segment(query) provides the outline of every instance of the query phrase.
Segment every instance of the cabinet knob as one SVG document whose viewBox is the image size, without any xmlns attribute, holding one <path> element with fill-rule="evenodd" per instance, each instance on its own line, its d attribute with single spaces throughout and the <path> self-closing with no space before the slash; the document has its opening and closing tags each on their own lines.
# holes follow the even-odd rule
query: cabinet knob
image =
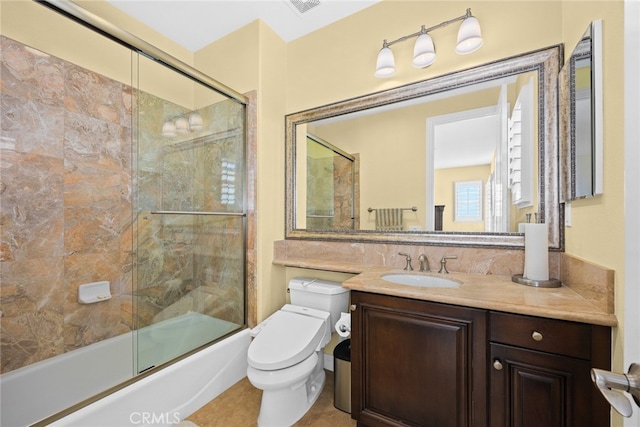
<svg viewBox="0 0 640 427">
<path fill-rule="evenodd" d="M 538 332 L 539 331 L 534 331 L 532 334 L 532 339 L 539 342 L 543 340 L 543 336 L 542 333 Z"/>
<path fill-rule="evenodd" d="M 495 369 L 499 371 L 503 369 L 503 366 L 499 359 L 495 359 L 493 363 L 494 370 Z"/>
<path fill-rule="evenodd" d="M 355 311 L 357 307 L 357 305 L 353 304 L 352 303 L 349 307 L 350 312 L 351 311 Z"/>
</svg>

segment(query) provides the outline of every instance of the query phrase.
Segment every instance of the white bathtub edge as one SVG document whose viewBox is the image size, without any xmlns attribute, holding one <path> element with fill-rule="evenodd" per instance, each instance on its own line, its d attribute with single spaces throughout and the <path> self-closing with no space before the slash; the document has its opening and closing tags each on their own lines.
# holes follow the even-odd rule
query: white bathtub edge
<svg viewBox="0 0 640 427">
<path fill-rule="evenodd" d="M 162 426 L 167 427 L 187 417 L 246 376 L 247 366 L 247 352 L 250 341 L 250 329 L 245 329 L 203 350 L 104 398 L 73 413 L 51 424 L 51 426 L 84 427 L 89 425 L 93 427 L 132 426 Z"/>
</svg>

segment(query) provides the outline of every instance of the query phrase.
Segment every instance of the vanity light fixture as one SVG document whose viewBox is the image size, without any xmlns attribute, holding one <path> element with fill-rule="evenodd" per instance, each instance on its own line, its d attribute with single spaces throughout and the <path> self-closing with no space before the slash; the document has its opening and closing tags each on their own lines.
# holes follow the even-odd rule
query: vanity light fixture
<svg viewBox="0 0 640 427">
<path fill-rule="evenodd" d="M 180 134 L 185 135 L 192 132 L 202 131 L 203 127 L 203 118 L 198 112 L 193 112 L 187 117 L 178 117 L 163 123 L 161 134 L 166 137 L 172 138 Z"/>
<path fill-rule="evenodd" d="M 460 16 L 428 28 L 424 24 L 418 32 L 405 36 L 399 38 L 390 42 L 384 39 L 382 48 L 379 52 L 377 59 L 375 76 L 380 78 L 389 77 L 395 74 L 395 63 L 393 53 L 390 48 L 391 45 L 411 39 L 416 38 L 412 62 L 414 67 L 419 68 L 423 68 L 432 64 L 436 58 L 435 46 L 429 32 L 441 28 L 458 21 L 462 21 L 458 32 L 456 49 L 456 53 L 461 54 L 466 54 L 471 53 L 480 48 L 483 44 L 479 22 L 471 13 L 471 9 L 468 8 L 465 15 Z"/>
</svg>

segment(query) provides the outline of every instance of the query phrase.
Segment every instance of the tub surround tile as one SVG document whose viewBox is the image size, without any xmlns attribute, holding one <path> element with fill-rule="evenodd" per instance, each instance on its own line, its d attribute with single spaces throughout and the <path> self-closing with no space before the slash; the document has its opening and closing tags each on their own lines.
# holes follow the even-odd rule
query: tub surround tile
<svg viewBox="0 0 640 427">
<path fill-rule="evenodd" d="M 2 54 L 0 89 L 4 93 L 27 100 L 35 101 L 50 105 L 62 106 L 64 101 L 64 71 L 65 61 L 49 55 L 0 35 L 0 43 Z"/>
<path fill-rule="evenodd" d="M 132 91 L 130 87 L 0 36 L 1 56 L 0 100 L 2 104 L 0 158 L 2 202 L 0 206 L 0 252 L 2 283 L 0 310 L 2 314 L 2 373 L 131 330 L 133 324 L 131 315 L 123 315 L 132 304 L 132 233 L 127 229 L 131 224 L 131 137 Z M 111 284 L 112 300 L 89 306 L 77 304 L 77 288 L 80 284 L 107 279 Z"/>
<path fill-rule="evenodd" d="M 32 310 L 32 307 L 23 307 L 24 311 L 13 317 L 2 319 L 2 372 L 6 372 L 59 355 L 64 352 L 63 327 L 63 317 L 61 313 L 47 309 Z"/>
<path fill-rule="evenodd" d="M 123 116 L 122 112 L 128 110 L 123 102 L 123 84 L 94 72 L 70 63 L 66 63 L 65 70 L 64 103 L 66 110 L 90 116 L 103 121 L 119 124 Z"/>
<path fill-rule="evenodd" d="M 0 156 L 1 184 L 0 189 L 2 200 L 0 207 L 0 221 L 2 228 L 0 237 L 2 244 L 2 261 L 15 261 L 48 257 L 63 256 L 63 163 L 61 159 L 2 149 Z"/>
<path fill-rule="evenodd" d="M 2 279 L 0 286 L 0 299 L 2 303 L 2 319 L 0 323 L 1 331 L 0 336 L 2 373 L 28 364 L 34 363 L 63 352 L 62 330 L 63 326 L 63 312 L 64 266 L 62 257 L 7 262 L 3 262 Z"/>
<path fill-rule="evenodd" d="M 612 326 L 618 324 L 613 309 L 613 271 L 574 258 L 566 254 L 550 252 L 550 267 L 551 277 L 563 277 L 563 287 L 554 289 L 535 288 L 514 283 L 511 279 L 512 274 L 522 274 L 524 262 L 524 251 L 477 248 L 445 247 L 422 247 L 418 246 L 285 240 L 274 243 L 274 264 L 293 267 L 357 274 L 342 285 L 350 289 L 428 300 L 467 306 Z M 417 288 L 393 284 L 379 279 L 380 274 L 391 271 L 402 271 L 406 259 L 397 252 L 405 252 L 410 254 L 415 273 L 419 267 L 417 258 L 420 253 L 427 255 L 432 273 L 438 271 L 442 255 L 455 255 L 459 258 L 447 261 L 447 268 L 451 273 L 448 277 L 465 283 L 458 289 Z"/>
<path fill-rule="evenodd" d="M 2 108 L 0 112 L 2 139 L 0 143 L 0 148 L 11 150 L 22 153 L 28 153 L 57 158 L 63 158 L 64 116 L 64 111 L 62 107 L 45 104 L 37 101 L 27 101 L 2 93 L 0 97 Z"/>
<path fill-rule="evenodd" d="M 247 214 L 246 221 L 246 246 L 245 250 L 246 256 L 246 315 L 248 327 L 252 328 L 257 325 L 257 262 L 258 257 L 257 252 L 257 220 L 256 216 L 257 194 L 257 182 L 256 178 L 257 170 L 257 91 L 254 90 L 245 94 L 249 101 L 246 107 L 246 118 L 247 124 L 246 129 L 247 133 L 246 138 L 246 162 L 247 172 L 246 193 L 247 191 L 246 210 Z"/>
</svg>

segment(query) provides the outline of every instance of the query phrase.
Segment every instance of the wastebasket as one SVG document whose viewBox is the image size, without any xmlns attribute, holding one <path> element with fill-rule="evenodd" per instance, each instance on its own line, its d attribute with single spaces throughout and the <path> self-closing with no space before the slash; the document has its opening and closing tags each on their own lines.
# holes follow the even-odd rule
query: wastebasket
<svg viewBox="0 0 640 427">
<path fill-rule="evenodd" d="M 350 348 L 351 340 L 348 339 L 338 344 L 334 350 L 334 406 L 338 409 L 351 414 L 351 361 Z"/>
</svg>

